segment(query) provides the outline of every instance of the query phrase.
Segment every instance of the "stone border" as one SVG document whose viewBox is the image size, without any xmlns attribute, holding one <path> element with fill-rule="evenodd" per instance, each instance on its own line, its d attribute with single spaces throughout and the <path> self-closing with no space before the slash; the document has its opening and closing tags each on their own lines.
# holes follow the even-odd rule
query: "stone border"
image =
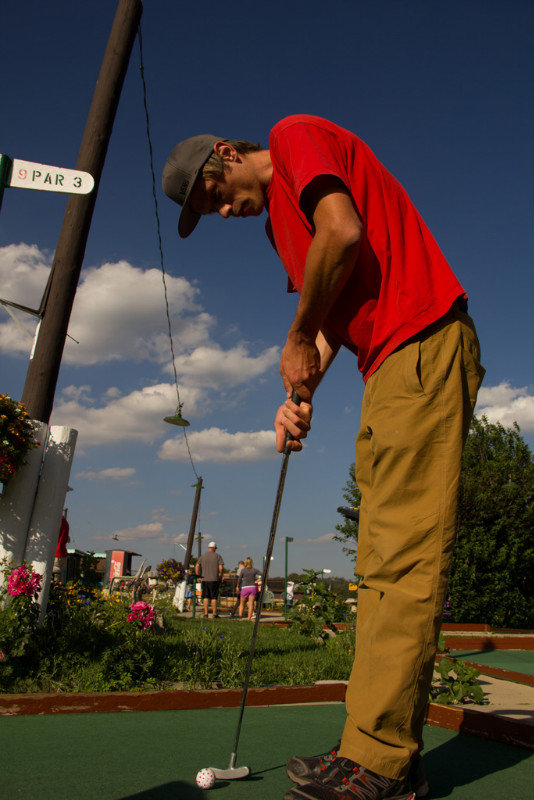
<svg viewBox="0 0 534 800">
<path fill-rule="evenodd" d="M 490 635 L 483 637 L 476 637 L 445 635 L 445 648 L 452 650 L 475 650 L 482 651 L 505 650 L 523 650 L 527 651 L 534 650 L 534 636 L 516 636 Z"/>
<path fill-rule="evenodd" d="M 103 713 L 127 711 L 179 710 L 228 707 L 235 707 L 241 705 L 242 689 L 209 689 L 207 690 L 169 690 L 141 692 L 115 692 L 35 694 L 22 694 L 0 695 L 0 716 L 13 715 L 34 715 L 64 713 Z M 248 689 L 246 706 L 278 705 L 307 703 L 334 702 L 343 702 L 345 697 L 346 682 L 326 682 L 312 685 L 296 686 L 280 686 Z"/>
<path fill-rule="evenodd" d="M 81 693 L 71 694 L 32 694 L 0 695 L 0 716 L 81 713 L 105 713 L 116 712 L 208 709 L 240 706 L 242 689 L 225 690 L 175 690 L 140 692 Z M 534 750 L 534 726 L 500 716 L 495 716 L 465 708 L 447 706 L 429 703 L 425 721 L 429 724 Z M 341 682 L 325 682 L 312 685 L 286 687 L 282 686 L 248 689 L 247 706 L 261 706 L 337 702 L 344 702 L 347 683 Z"/>
<path fill-rule="evenodd" d="M 467 661 L 464 657 L 446 653 L 438 653 L 436 656 L 436 663 L 445 658 L 452 660 L 458 660 L 470 667 L 474 668 L 482 675 L 486 675 L 514 683 L 525 685 L 530 685 L 534 686 L 534 675 L 532 675 L 490 666 L 471 661 Z"/>
<path fill-rule="evenodd" d="M 505 717 L 479 712 L 466 708 L 429 703 L 425 721 L 429 724 L 460 732 L 529 749 L 534 751 L 534 726 Z"/>
<path fill-rule="evenodd" d="M 461 656 L 458 660 L 459 660 L 471 667 L 474 667 L 481 674 L 524 685 L 534 686 L 534 675 L 512 671 L 480 664 L 473 662 L 464 660 Z"/>
</svg>

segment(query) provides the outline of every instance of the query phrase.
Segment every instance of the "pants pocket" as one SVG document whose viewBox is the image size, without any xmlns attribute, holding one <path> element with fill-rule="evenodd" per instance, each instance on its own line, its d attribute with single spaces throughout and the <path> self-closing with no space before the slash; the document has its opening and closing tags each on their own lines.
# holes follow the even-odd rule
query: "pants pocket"
<svg viewBox="0 0 534 800">
<path fill-rule="evenodd" d="M 407 345 L 401 352 L 404 354 L 404 377 L 407 395 L 424 395 L 424 389 L 422 381 L 421 358 L 421 344 L 420 340 L 416 340 Z"/>
</svg>

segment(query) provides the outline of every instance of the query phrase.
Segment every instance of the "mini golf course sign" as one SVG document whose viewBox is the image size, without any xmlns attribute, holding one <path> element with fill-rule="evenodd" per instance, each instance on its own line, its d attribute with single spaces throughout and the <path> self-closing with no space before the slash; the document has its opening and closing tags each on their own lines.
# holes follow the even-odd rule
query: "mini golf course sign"
<svg viewBox="0 0 534 800">
<path fill-rule="evenodd" d="M 4 179 L 0 191 L 5 186 L 9 187 L 75 194 L 88 194 L 94 189 L 94 180 L 92 175 L 86 172 L 16 159 L 11 159 L 7 156 L 0 154 L 1 160 L 10 162 L 11 169 L 5 169 Z"/>
</svg>

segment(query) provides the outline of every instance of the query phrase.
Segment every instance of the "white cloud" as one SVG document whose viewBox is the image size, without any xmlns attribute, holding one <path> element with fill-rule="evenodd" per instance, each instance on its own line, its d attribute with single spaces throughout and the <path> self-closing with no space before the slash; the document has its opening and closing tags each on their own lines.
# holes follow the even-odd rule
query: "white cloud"
<svg viewBox="0 0 534 800">
<path fill-rule="evenodd" d="M 37 245 L 29 245 L 22 243 L 0 247 L 0 271 L 2 290 L 2 298 L 35 309 L 39 307 L 44 289 L 49 275 L 51 264 L 51 257 L 48 252 L 40 250 Z"/>
<path fill-rule="evenodd" d="M 155 269 L 144 270 L 134 267 L 125 261 L 88 269 L 82 276 L 73 309 L 69 334 L 81 343 L 66 342 L 65 359 L 67 363 L 92 364 L 128 358 L 136 361 L 149 360 L 164 363 L 170 359 L 170 349 L 164 305 L 163 285 L 160 271 Z M 202 311 L 196 301 L 198 290 L 184 278 L 167 275 L 166 280 L 175 348 L 178 353 L 207 341 L 214 321 L 210 315 Z"/>
<path fill-rule="evenodd" d="M 485 416 L 490 423 L 500 422 L 504 427 L 511 427 L 516 421 L 524 433 L 534 431 L 534 395 L 529 392 L 529 387 L 512 387 L 509 381 L 504 381 L 493 387 L 484 387 L 480 389 L 475 413 L 478 418 Z"/>
<path fill-rule="evenodd" d="M 278 362 L 279 354 L 279 348 L 275 346 L 267 349 L 257 357 L 250 356 L 245 346 L 241 344 L 225 352 L 218 346 L 204 346 L 196 348 L 190 355 L 178 357 L 176 361 L 178 372 L 184 382 L 194 380 L 195 385 L 206 386 L 232 386 L 255 379 Z"/>
<path fill-rule="evenodd" d="M 332 542 L 334 538 L 335 534 L 333 533 L 327 533 L 315 538 L 309 538 L 305 540 L 305 544 L 328 544 Z"/>
<path fill-rule="evenodd" d="M 136 472 L 136 468 L 124 468 L 115 467 L 111 468 L 107 468 L 96 472 L 92 471 L 81 472 L 76 475 L 77 478 L 81 478 L 93 481 L 96 480 L 106 480 L 110 479 L 115 480 L 124 480 L 133 477 Z"/>
<path fill-rule="evenodd" d="M 92 539 L 104 539 L 111 538 L 120 541 L 135 541 L 159 539 L 163 528 L 162 522 L 152 522 L 113 531 L 108 537 L 102 536 L 96 536 Z"/>
<path fill-rule="evenodd" d="M 164 373 L 173 373 L 167 329 L 161 273 L 156 269 L 141 270 L 124 261 L 83 269 L 68 332 L 81 344 L 66 341 L 63 362 L 81 366 L 100 365 L 119 360 L 132 361 L 148 360 L 158 365 Z M 211 410 L 214 386 L 220 398 L 229 389 L 237 387 L 246 392 L 248 382 L 256 381 L 277 363 L 279 353 L 278 347 L 268 347 L 255 356 L 243 342 L 225 351 L 209 337 L 215 323 L 214 318 L 202 310 L 198 303 L 199 290 L 185 279 L 166 276 L 180 391 L 185 416 L 203 416 Z M 90 385 L 71 385 L 64 389 L 54 408 L 53 421 L 79 430 L 79 444 L 83 446 L 113 444 L 124 441 L 139 441 L 150 444 L 166 435 L 163 417 L 174 413 L 177 403 L 175 387 L 170 383 L 161 383 L 124 394 L 115 384 L 111 386 L 98 398 L 92 398 Z M 0 248 L 0 281 L 4 297 L 27 305 L 38 306 L 50 270 L 51 256 L 34 245 L 18 244 Z M 28 355 L 32 342 L 8 315 L 0 316 L 0 350 L 13 355 Z M 14 311 L 26 328 L 34 332 L 35 322 L 26 315 Z M 223 397 L 227 406 L 238 401 L 238 392 Z M 249 434 L 246 447 L 252 446 Z"/>
<path fill-rule="evenodd" d="M 77 394 L 69 387 L 62 393 L 54 408 L 52 423 L 70 426 L 79 431 L 79 444 L 85 447 L 97 445 L 108 445 L 126 441 L 135 441 L 152 444 L 168 432 L 168 426 L 163 422 L 163 418 L 174 412 L 177 400 L 175 388 L 170 384 L 159 384 L 134 391 L 127 395 L 112 399 L 108 402 L 98 406 L 88 392 L 84 393 L 83 402 L 78 399 L 69 399 Z M 195 413 L 195 409 L 202 404 L 203 397 L 200 391 L 193 389 L 182 389 L 181 398 L 186 404 L 189 413 Z"/>
<path fill-rule="evenodd" d="M 224 429 L 214 427 L 198 432 L 193 432 L 188 435 L 189 446 L 194 454 L 195 461 L 200 462 L 210 461 L 220 463 L 252 462 L 270 458 L 276 455 L 274 431 L 238 432 L 233 434 Z M 160 459 L 184 462 L 189 458 L 183 437 L 168 439 L 158 451 Z"/>
<path fill-rule="evenodd" d="M 173 373 L 161 274 L 158 269 L 141 270 L 124 260 L 82 270 L 69 326 L 69 335 L 79 343 L 67 339 L 63 356 L 63 363 L 77 365 L 92 365 L 126 360 L 139 361 L 146 360 L 160 365 L 163 371 Z M 256 378 L 277 363 L 279 351 L 277 347 L 268 348 L 254 357 L 243 343 L 225 351 L 209 337 L 217 321 L 198 304 L 199 290 L 184 278 L 167 275 L 166 280 L 176 362 L 181 382 L 209 387 L 236 386 Z M 51 267 L 51 256 L 34 245 L 18 244 L 0 248 L 0 283 L 2 287 L 2 297 L 32 307 L 38 307 Z M 29 338 L 7 313 L 0 317 L 0 348 L 4 353 L 28 355 L 36 324 L 34 318 L 14 310 L 17 317 L 30 334 Z M 120 390 L 110 387 L 110 398 Z"/>
<path fill-rule="evenodd" d="M 158 269 L 143 270 L 123 261 L 87 268 L 82 271 L 69 326 L 69 333 L 79 344 L 67 339 L 63 359 L 66 364 L 87 365 L 127 359 L 152 361 L 166 365 L 170 358 L 170 346 L 168 338 L 161 273 Z M 34 245 L 13 244 L 0 248 L 0 283 L 2 287 L 2 297 L 34 308 L 38 307 L 51 267 L 52 257 Z M 184 278 L 167 275 L 166 280 L 175 350 L 179 354 L 209 342 L 209 330 L 216 324 L 214 318 L 202 310 L 197 301 L 199 290 Z M 27 354 L 32 343 L 6 313 L 6 321 L 0 324 L 0 349 L 10 354 Z M 33 334 L 36 321 L 21 312 L 15 312 L 23 325 Z"/>
<path fill-rule="evenodd" d="M 164 513 L 164 509 L 153 509 L 151 522 L 143 523 L 133 526 L 115 530 L 106 535 L 97 535 L 91 538 L 94 540 L 111 540 L 119 542 L 133 542 L 156 541 L 161 544 L 168 544 L 172 545 L 185 543 L 188 537 L 185 533 L 179 534 L 169 534 L 164 532 L 164 524 L 174 521 Z"/>
</svg>

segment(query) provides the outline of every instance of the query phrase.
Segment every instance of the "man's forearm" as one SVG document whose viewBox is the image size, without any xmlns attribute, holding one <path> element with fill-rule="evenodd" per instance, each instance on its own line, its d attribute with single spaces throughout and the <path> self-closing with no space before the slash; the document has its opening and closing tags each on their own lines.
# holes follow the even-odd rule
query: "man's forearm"
<svg viewBox="0 0 534 800">
<path fill-rule="evenodd" d="M 332 355 L 326 361 L 317 349 L 317 337 L 328 315 L 356 265 L 359 251 L 362 226 L 346 188 L 335 185 L 333 189 L 328 181 L 316 187 L 317 191 L 312 203 L 315 232 L 307 253 L 303 283 L 296 315 L 290 328 L 281 357 L 280 370 L 288 398 L 295 389 L 303 401 L 310 403 L 314 390 L 322 378 L 321 362 L 330 363 Z"/>
<path fill-rule="evenodd" d="M 333 340 L 331 336 L 320 330 L 316 338 L 315 343 L 320 355 L 320 370 L 321 380 L 324 375 L 335 358 L 340 348 L 340 343 Z"/>
<path fill-rule="evenodd" d="M 289 331 L 289 335 L 303 335 L 311 340 L 315 340 L 327 316 L 346 283 L 355 265 L 359 249 L 359 238 L 341 242 L 328 232 L 322 235 L 317 233 L 310 245 L 307 256 L 304 280 L 295 317 Z"/>
</svg>

